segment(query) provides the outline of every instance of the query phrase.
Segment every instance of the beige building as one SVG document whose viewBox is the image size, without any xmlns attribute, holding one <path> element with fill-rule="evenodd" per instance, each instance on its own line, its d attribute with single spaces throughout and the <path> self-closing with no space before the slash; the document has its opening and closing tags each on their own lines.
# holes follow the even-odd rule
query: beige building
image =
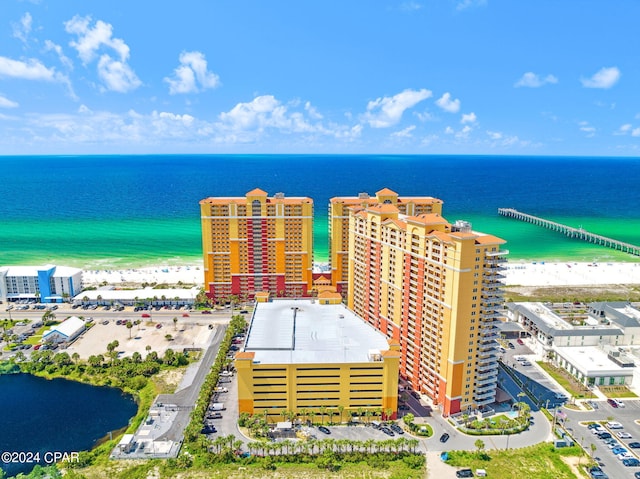
<svg viewBox="0 0 640 479">
<path fill-rule="evenodd" d="M 397 343 L 391 341 L 341 304 L 320 303 L 316 300 L 276 299 L 270 302 L 258 303 L 250 323 L 245 346 L 234 358 L 237 372 L 239 411 L 254 414 L 265 414 L 271 422 L 283 421 L 283 413 L 293 413 L 304 418 L 320 420 L 320 415 L 333 415 L 333 422 L 341 415 L 344 422 L 350 414 L 381 413 L 390 418 L 395 418 L 397 410 L 398 364 L 400 356 Z"/>
<path fill-rule="evenodd" d="M 410 215 L 410 216 L 428 213 L 441 214 L 442 206 L 442 200 L 430 197 L 402 197 L 388 188 L 384 188 L 372 196 L 366 193 L 361 193 L 356 197 L 337 197 L 331 198 L 329 208 L 329 228 L 330 238 L 329 251 L 332 274 L 332 283 L 338 292 L 346 299 L 348 275 L 349 212 L 352 207 L 362 208 L 379 204 L 390 204 L 395 206 L 400 214 Z"/>
<path fill-rule="evenodd" d="M 313 250 L 313 201 L 307 197 L 297 197 L 287 198 L 282 192 L 270 197 L 263 190 L 254 189 L 243 197 L 209 198 L 200 200 L 205 280 L 205 288 L 209 297 L 215 300 L 224 300 L 233 295 L 242 298 L 252 299 L 257 292 L 266 292 L 275 297 L 302 297 L 309 296 L 312 284 Z"/>
<path fill-rule="evenodd" d="M 413 388 L 429 395 L 447 415 L 481 407 L 495 401 L 498 365 L 496 323 L 500 315 L 503 299 L 501 291 L 502 265 L 508 252 L 501 249 L 505 241 L 493 236 L 473 231 L 470 224 L 462 221 L 452 225 L 440 215 L 441 201 L 432 199 L 433 212 L 404 214 L 387 190 L 383 190 L 374 204 L 360 205 L 351 208 L 349 218 L 348 265 L 348 307 L 389 338 L 400 341 L 401 351 L 400 374 L 410 382 Z"/>
</svg>

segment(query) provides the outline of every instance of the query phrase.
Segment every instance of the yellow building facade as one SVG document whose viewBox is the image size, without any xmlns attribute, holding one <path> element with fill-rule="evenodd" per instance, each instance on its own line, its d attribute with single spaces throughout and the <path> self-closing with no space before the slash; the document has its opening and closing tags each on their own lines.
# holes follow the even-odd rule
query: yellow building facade
<svg viewBox="0 0 640 479">
<path fill-rule="evenodd" d="M 385 187 L 372 196 L 366 193 L 361 193 L 356 197 L 335 197 L 330 199 L 329 210 L 329 252 L 332 276 L 332 283 L 338 292 L 342 293 L 345 300 L 348 289 L 348 273 L 349 217 L 349 210 L 354 207 L 364 208 L 378 204 L 393 204 L 401 214 L 412 215 L 431 213 L 442 214 L 442 201 L 432 197 L 401 197 L 395 192 Z"/>
<path fill-rule="evenodd" d="M 441 406 L 444 416 L 479 408 L 494 401 L 497 387 L 497 323 L 502 305 L 502 265 L 508 252 L 501 249 L 505 241 L 497 237 L 473 231 L 469 223 L 459 222 L 452 225 L 438 213 L 410 215 L 402 214 L 397 206 L 390 202 L 378 202 L 373 205 L 353 207 L 350 212 L 348 255 L 348 307 L 391 339 L 401 344 L 400 374 L 409 381 L 413 388 L 426 394 Z"/>
<path fill-rule="evenodd" d="M 361 415 L 367 411 L 381 414 L 389 418 L 395 418 L 397 411 L 398 370 L 400 355 L 397 343 L 389 340 L 340 304 L 321 304 L 315 300 L 275 300 L 270 302 L 257 304 L 249 326 L 245 348 L 236 354 L 235 363 L 237 375 L 239 411 L 251 414 L 265 414 L 271 422 L 282 421 L 282 412 L 290 412 L 308 418 L 332 415 L 335 422 L 340 415 L 344 421 L 351 415 Z"/>
<path fill-rule="evenodd" d="M 313 201 L 307 197 L 286 197 L 280 192 L 271 197 L 263 190 L 254 189 L 242 197 L 213 197 L 200 200 L 205 288 L 209 297 L 215 300 L 227 298 L 232 295 L 252 300 L 257 292 L 266 292 L 275 297 L 303 297 L 309 295 L 312 284 L 313 252 Z"/>
</svg>

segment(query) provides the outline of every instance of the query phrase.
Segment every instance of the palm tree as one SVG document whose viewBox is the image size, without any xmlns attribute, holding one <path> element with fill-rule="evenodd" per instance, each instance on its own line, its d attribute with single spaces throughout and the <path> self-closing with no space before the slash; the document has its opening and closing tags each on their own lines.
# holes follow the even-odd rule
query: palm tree
<svg viewBox="0 0 640 479">
<path fill-rule="evenodd" d="M 53 321 L 57 318 L 56 317 L 52 310 L 48 310 L 43 313 L 42 318 L 42 322 L 44 326 L 47 326 L 49 321 Z"/>
<path fill-rule="evenodd" d="M 177 326 L 178 318 L 176 317 L 173 318 L 174 327 L 174 331 L 177 330 Z"/>
<path fill-rule="evenodd" d="M 131 321 L 127 321 L 126 326 L 126 327 L 129 331 L 129 339 L 131 339 L 131 331 L 133 327 L 133 323 Z"/>
<path fill-rule="evenodd" d="M 337 408 L 337 410 L 340 415 L 340 422 L 342 425 L 343 421 L 343 417 L 344 407 L 343 405 L 339 405 Z"/>
<path fill-rule="evenodd" d="M 480 456 L 482 451 L 485 447 L 485 443 L 481 439 L 477 439 L 474 444 L 478 451 L 477 450 L 477 455 Z"/>
<path fill-rule="evenodd" d="M 320 405 L 319 411 L 321 415 L 322 419 L 322 425 L 324 425 L 324 415 L 326 414 L 327 410 L 326 406 L 322 405 L 321 407 Z"/>
</svg>

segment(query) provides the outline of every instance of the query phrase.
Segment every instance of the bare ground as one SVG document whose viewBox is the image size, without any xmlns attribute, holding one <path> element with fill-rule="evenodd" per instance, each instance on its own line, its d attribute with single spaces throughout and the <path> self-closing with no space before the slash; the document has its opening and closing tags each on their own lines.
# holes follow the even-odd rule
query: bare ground
<svg viewBox="0 0 640 479">
<path fill-rule="evenodd" d="M 509 301 L 531 301 L 535 300 L 556 302 L 577 301 L 591 301 L 618 300 L 635 302 L 640 301 L 640 289 L 639 285 L 617 285 L 592 285 L 570 286 L 509 286 L 505 287 L 505 298 Z"/>
</svg>

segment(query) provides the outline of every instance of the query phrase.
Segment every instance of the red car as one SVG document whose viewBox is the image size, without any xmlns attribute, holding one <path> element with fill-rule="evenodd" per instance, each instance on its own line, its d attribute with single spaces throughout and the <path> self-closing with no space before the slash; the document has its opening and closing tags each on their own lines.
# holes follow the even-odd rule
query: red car
<svg viewBox="0 0 640 479">
<path fill-rule="evenodd" d="M 159 323 L 156 325 L 156 329 L 160 329 L 162 328 L 162 324 Z"/>
<path fill-rule="evenodd" d="M 143 318 L 149 318 L 151 317 L 150 314 L 146 313 L 144 313 L 140 316 Z"/>
<path fill-rule="evenodd" d="M 202 314 L 212 314 L 210 310 L 204 310 L 203 309 Z"/>
<path fill-rule="evenodd" d="M 518 344 L 520 345 L 524 345 L 524 343 L 522 339 L 518 338 L 517 341 Z"/>
</svg>

